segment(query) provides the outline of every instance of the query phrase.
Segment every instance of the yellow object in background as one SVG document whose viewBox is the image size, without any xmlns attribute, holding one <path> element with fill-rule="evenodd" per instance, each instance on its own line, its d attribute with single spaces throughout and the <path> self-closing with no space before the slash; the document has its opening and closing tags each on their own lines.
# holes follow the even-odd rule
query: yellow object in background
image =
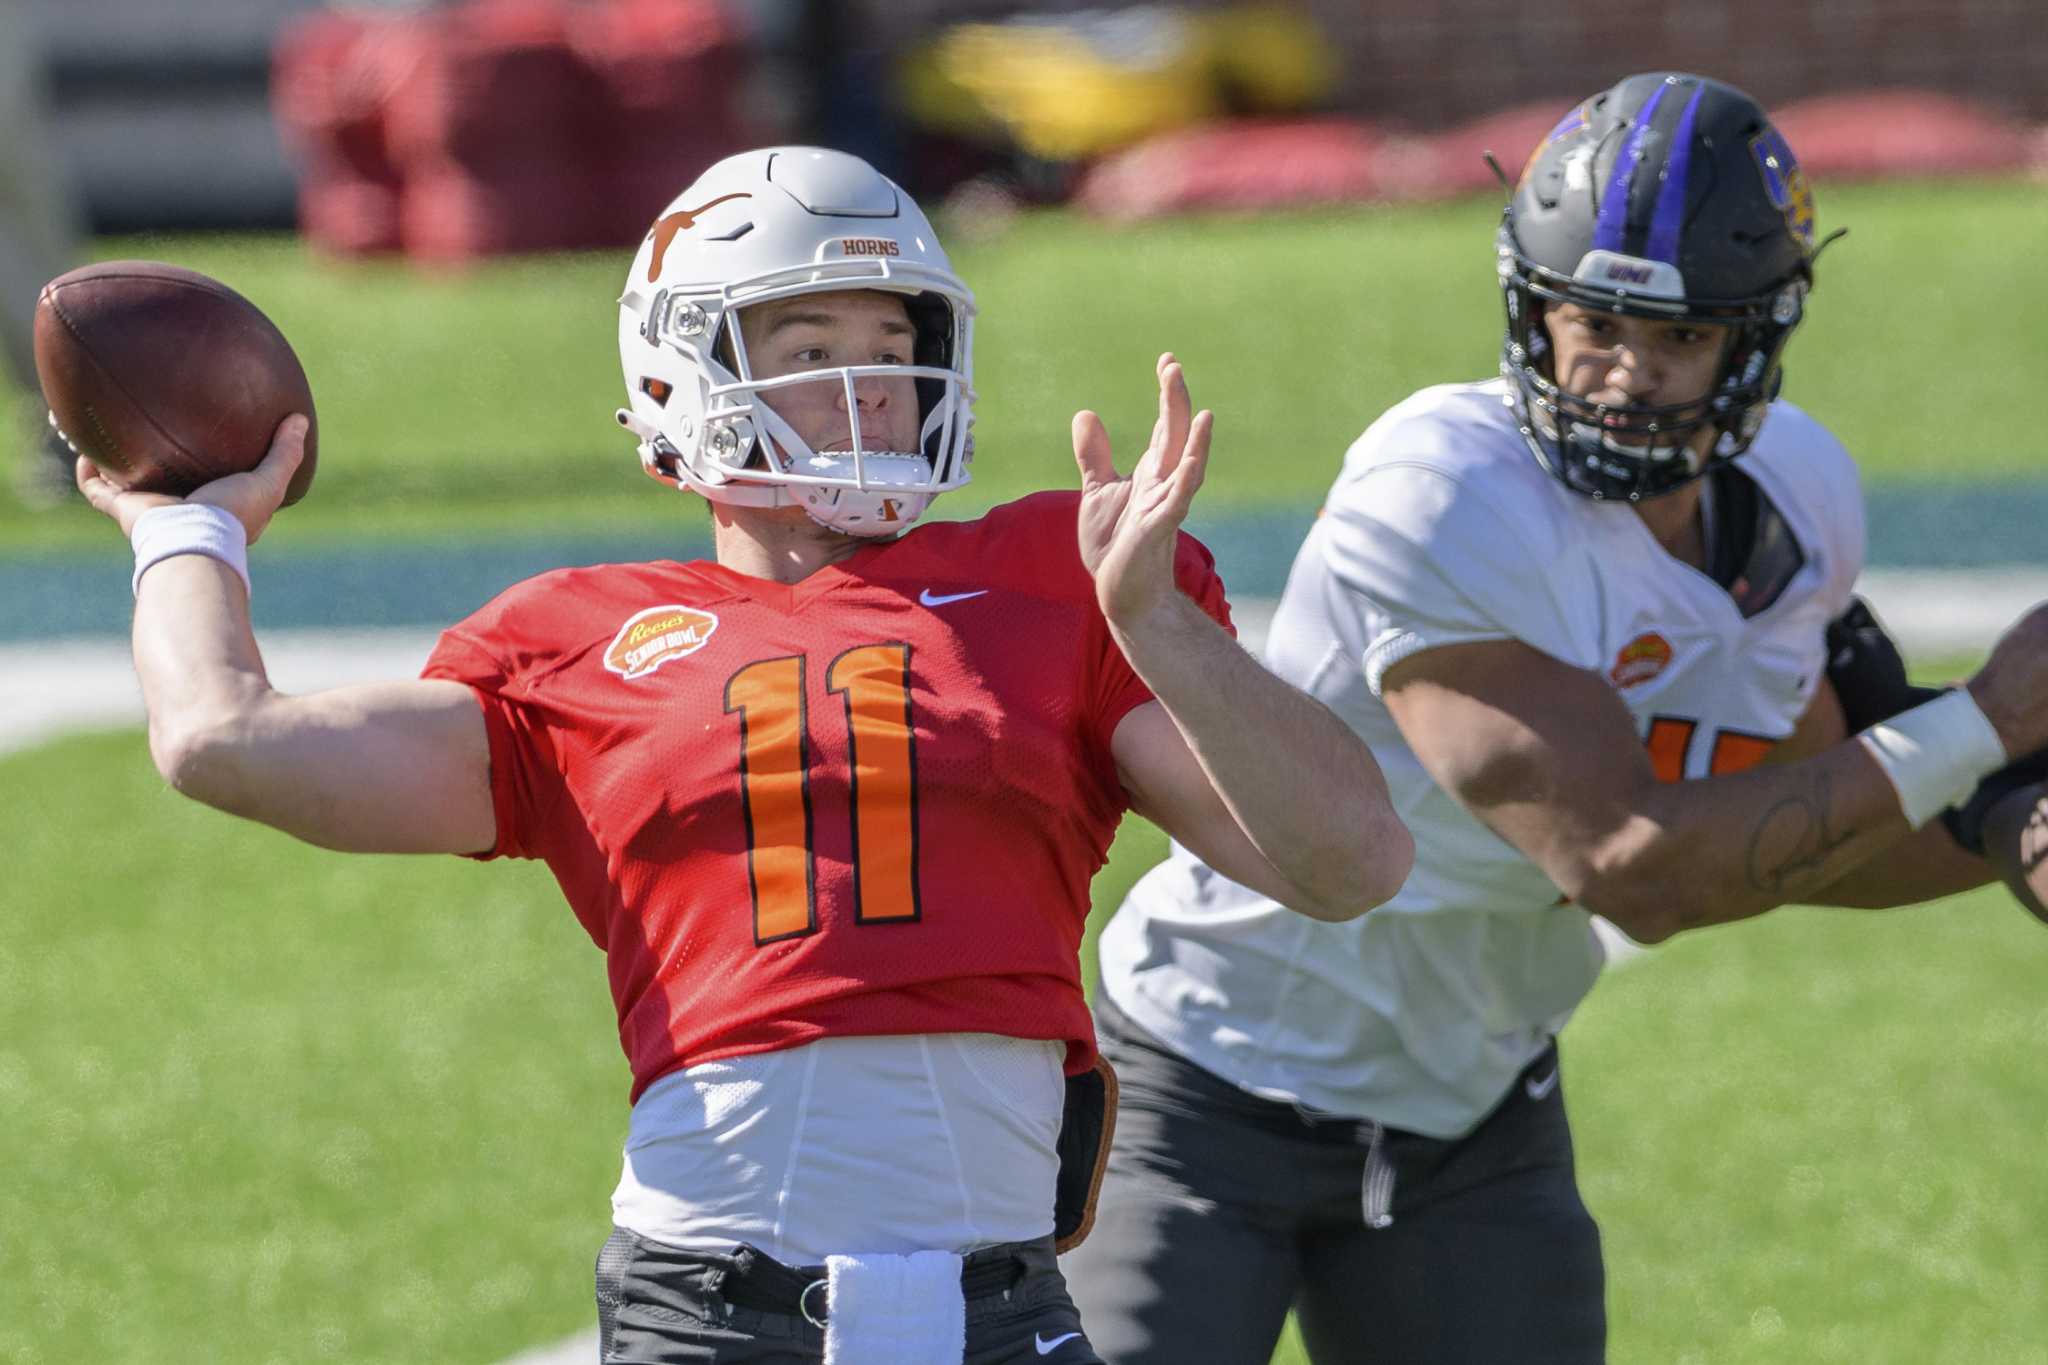
<svg viewBox="0 0 2048 1365">
<path fill-rule="evenodd" d="M 1334 78 L 1333 58 L 1312 21 L 1295 6 L 1271 2 L 1241 5 L 1208 15 L 1193 15 L 1163 4 L 954 26 L 907 57 L 901 71 L 901 97 L 906 114 L 919 125 L 972 140 L 1011 142 L 1032 156 L 1051 161 L 1082 160 L 1241 108 L 1269 111 L 1301 108 L 1322 96 Z"/>
<path fill-rule="evenodd" d="M 1293 112 L 1316 106 L 1334 86 L 1338 73 L 1336 50 L 1312 19 L 1296 5 L 1269 2 L 1235 5 L 1200 18 L 1214 71 L 1237 105 L 1254 112 Z"/>
</svg>

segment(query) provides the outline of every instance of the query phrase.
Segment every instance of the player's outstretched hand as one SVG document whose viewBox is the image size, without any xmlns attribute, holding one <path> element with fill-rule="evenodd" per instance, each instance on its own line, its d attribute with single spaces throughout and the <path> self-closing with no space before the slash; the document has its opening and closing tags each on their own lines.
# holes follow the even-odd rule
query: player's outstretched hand
<svg viewBox="0 0 2048 1365">
<path fill-rule="evenodd" d="M 2000 637 L 1984 665 L 1966 682 L 1969 691 L 1999 734 L 2009 756 L 2025 755 L 2048 747 L 2048 602 L 2033 607 Z"/>
<path fill-rule="evenodd" d="M 1193 414 L 1182 368 L 1171 353 L 1161 354 L 1156 369 L 1160 392 L 1159 413 L 1149 446 L 1126 477 L 1116 472 L 1107 431 L 1096 413 L 1084 410 L 1075 415 L 1072 426 L 1074 453 L 1082 477 L 1078 532 L 1081 560 L 1095 579 L 1098 601 L 1107 619 L 1120 624 L 1132 623 L 1169 601 L 1178 590 L 1173 573 L 1177 534 L 1206 473 L 1214 415 L 1207 410 Z"/>
<path fill-rule="evenodd" d="M 291 479 L 302 461 L 308 421 L 303 415 L 287 416 L 277 428 L 266 456 L 254 469 L 216 479 L 197 488 L 181 501 L 221 506 L 234 514 L 243 523 L 249 543 L 255 543 L 284 499 Z M 91 461 L 80 456 L 74 472 L 78 488 L 91 506 L 116 521 L 124 535 L 130 534 L 137 518 L 150 508 L 174 504 L 182 500 L 166 494 L 123 490 L 105 477 Z"/>
</svg>

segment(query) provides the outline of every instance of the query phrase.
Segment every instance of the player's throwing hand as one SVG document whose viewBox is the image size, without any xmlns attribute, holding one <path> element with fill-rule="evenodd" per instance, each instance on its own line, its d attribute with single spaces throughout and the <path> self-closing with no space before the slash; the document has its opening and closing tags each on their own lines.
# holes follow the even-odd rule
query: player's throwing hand
<svg viewBox="0 0 2048 1365">
<path fill-rule="evenodd" d="M 183 501 L 224 507 L 242 522 L 249 544 L 255 543 L 285 499 L 292 477 L 303 461 L 308 423 L 304 415 L 294 414 L 280 422 L 265 457 L 254 469 L 221 477 L 196 488 L 184 500 L 167 494 L 124 490 L 105 477 L 89 459 L 79 456 L 74 473 L 77 486 L 89 505 L 116 521 L 124 535 L 132 533 L 136 518 L 149 509 Z"/>
<path fill-rule="evenodd" d="M 1098 603 L 1110 622 L 1121 625 L 1136 621 L 1175 594 L 1174 561 L 1177 534 L 1206 472 L 1214 414 L 1207 410 L 1193 414 L 1182 367 L 1169 352 L 1156 362 L 1160 393 L 1159 413 L 1149 445 L 1127 478 L 1116 473 L 1106 429 L 1096 412 L 1084 410 L 1074 416 L 1071 432 L 1083 490 L 1077 524 L 1082 561 L 1095 580 Z"/>
</svg>

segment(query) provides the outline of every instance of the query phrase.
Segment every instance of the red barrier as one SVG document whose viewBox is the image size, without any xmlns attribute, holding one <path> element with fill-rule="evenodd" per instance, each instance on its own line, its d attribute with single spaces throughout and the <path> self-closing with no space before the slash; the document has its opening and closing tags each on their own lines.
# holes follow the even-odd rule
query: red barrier
<svg viewBox="0 0 2048 1365">
<path fill-rule="evenodd" d="M 273 106 L 283 137 L 300 162 L 299 213 L 302 230 L 319 245 L 347 255 L 389 251 L 399 248 L 398 203 L 401 175 L 388 146 L 385 109 L 396 82 L 423 57 L 427 36 L 424 24 L 408 19 L 350 11 L 326 11 L 310 15 L 286 29 L 274 54 Z"/>
<path fill-rule="evenodd" d="M 1773 118 L 1809 176 L 1820 183 L 1877 178 L 2007 172 L 2031 165 L 2037 132 L 2029 126 L 1950 96 L 1921 91 L 1893 91 L 1820 97 L 1797 102 L 1775 112 Z"/>
<path fill-rule="evenodd" d="M 273 99 L 278 119 L 301 163 L 300 227 L 318 246 L 344 254 L 401 249 L 425 261 L 456 262 L 490 254 L 632 244 L 665 202 L 709 163 L 752 142 L 740 113 L 746 62 L 737 27 L 718 0 L 472 0 L 421 16 L 320 11 L 289 27 L 274 52 Z"/>
<path fill-rule="evenodd" d="M 1084 177 L 1076 193 L 1077 202 L 1094 213 L 1113 218 L 1139 218 L 1198 209 L 1250 209 L 1383 197 L 1379 154 L 1387 136 L 1372 125 L 1335 120 L 1284 123 L 1242 122 L 1213 124 L 1156 137 L 1099 161 Z"/>
<path fill-rule="evenodd" d="M 589 149 L 600 187 L 593 200 L 593 232 L 604 241 L 622 243 L 634 242 L 663 207 L 716 159 L 754 143 L 742 113 L 748 69 L 737 24 L 722 7 L 712 4 L 679 4 L 672 0 L 617 0 L 580 9 L 569 39 L 581 59 L 597 75 L 604 91 L 607 132 Z"/>
<path fill-rule="evenodd" d="M 1431 135 L 1406 134 L 1351 120 L 1332 119 L 1286 123 L 1227 122 L 1162 135 L 1099 161 L 1082 179 L 1076 198 L 1088 210 L 1106 218 L 1129 219 L 1192 211 L 1253 210 L 1334 202 L 1425 199 L 1498 191 L 1498 183 L 1482 154 L 1491 150 L 1511 182 L 1570 103 L 1564 99 L 1527 105 Z M 2038 130 L 1948 96 L 1914 90 L 1814 98 L 1787 107 L 1774 116 L 1810 177 L 1822 183 L 1877 177 L 2008 172 L 2033 167 L 2048 170 L 2048 130 Z"/>
</svg>

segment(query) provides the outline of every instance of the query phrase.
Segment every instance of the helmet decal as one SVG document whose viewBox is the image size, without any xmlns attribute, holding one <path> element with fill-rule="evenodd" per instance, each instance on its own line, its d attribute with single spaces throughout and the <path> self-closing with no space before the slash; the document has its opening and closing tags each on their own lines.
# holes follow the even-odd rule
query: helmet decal
<svg viewBox="0 0 2048 1365">
<path fill-rule="evenodd" d="M 1810 185 L 1782 134 L 1774 127 L 1768 127 L 1750 140 L 1750 148 L 1771 200 L 1784 214 L 1792 231 L 1810 246 L 1815 232 L 1815 212 Z"/>
<path fill-rule="evenodd" d="M 838 240 L 838 255 L 845 257 L 899 257 L 902 253 L 901 245 L 893 239 L 873 237 L 849 237 Z"/>
<path fill-rule="evenodd" d="M 1545 143 L 1554 143 L 1586 127 L 1588 122 L 1588 104 L 1582 103 L 1563 117 L 1546 138 Z"/>
<path fill-rule="evenodd" d="M 693 209 L 683 209 L 665 214 L 655 222 L 649 233 L 654 245 L 647 273 L 647 280 L 651 283 L 658 279 L 667 252 L 677 233 L 693 228 L 697 218 L 711 208 L 731 200 L 750 199 L 752 195 L 746 192 L 736 192 L 718 196 Z"/>
<path fill-rule="evenodd" d="M 1548 147 L 1585 128 L 1588 121 L 1588 104 L 1582 103 L 1564 116 L 1545 138 L 1531 151 L 1521 173 L 1521 177 L 1525 180 Z"/>
</svg>

